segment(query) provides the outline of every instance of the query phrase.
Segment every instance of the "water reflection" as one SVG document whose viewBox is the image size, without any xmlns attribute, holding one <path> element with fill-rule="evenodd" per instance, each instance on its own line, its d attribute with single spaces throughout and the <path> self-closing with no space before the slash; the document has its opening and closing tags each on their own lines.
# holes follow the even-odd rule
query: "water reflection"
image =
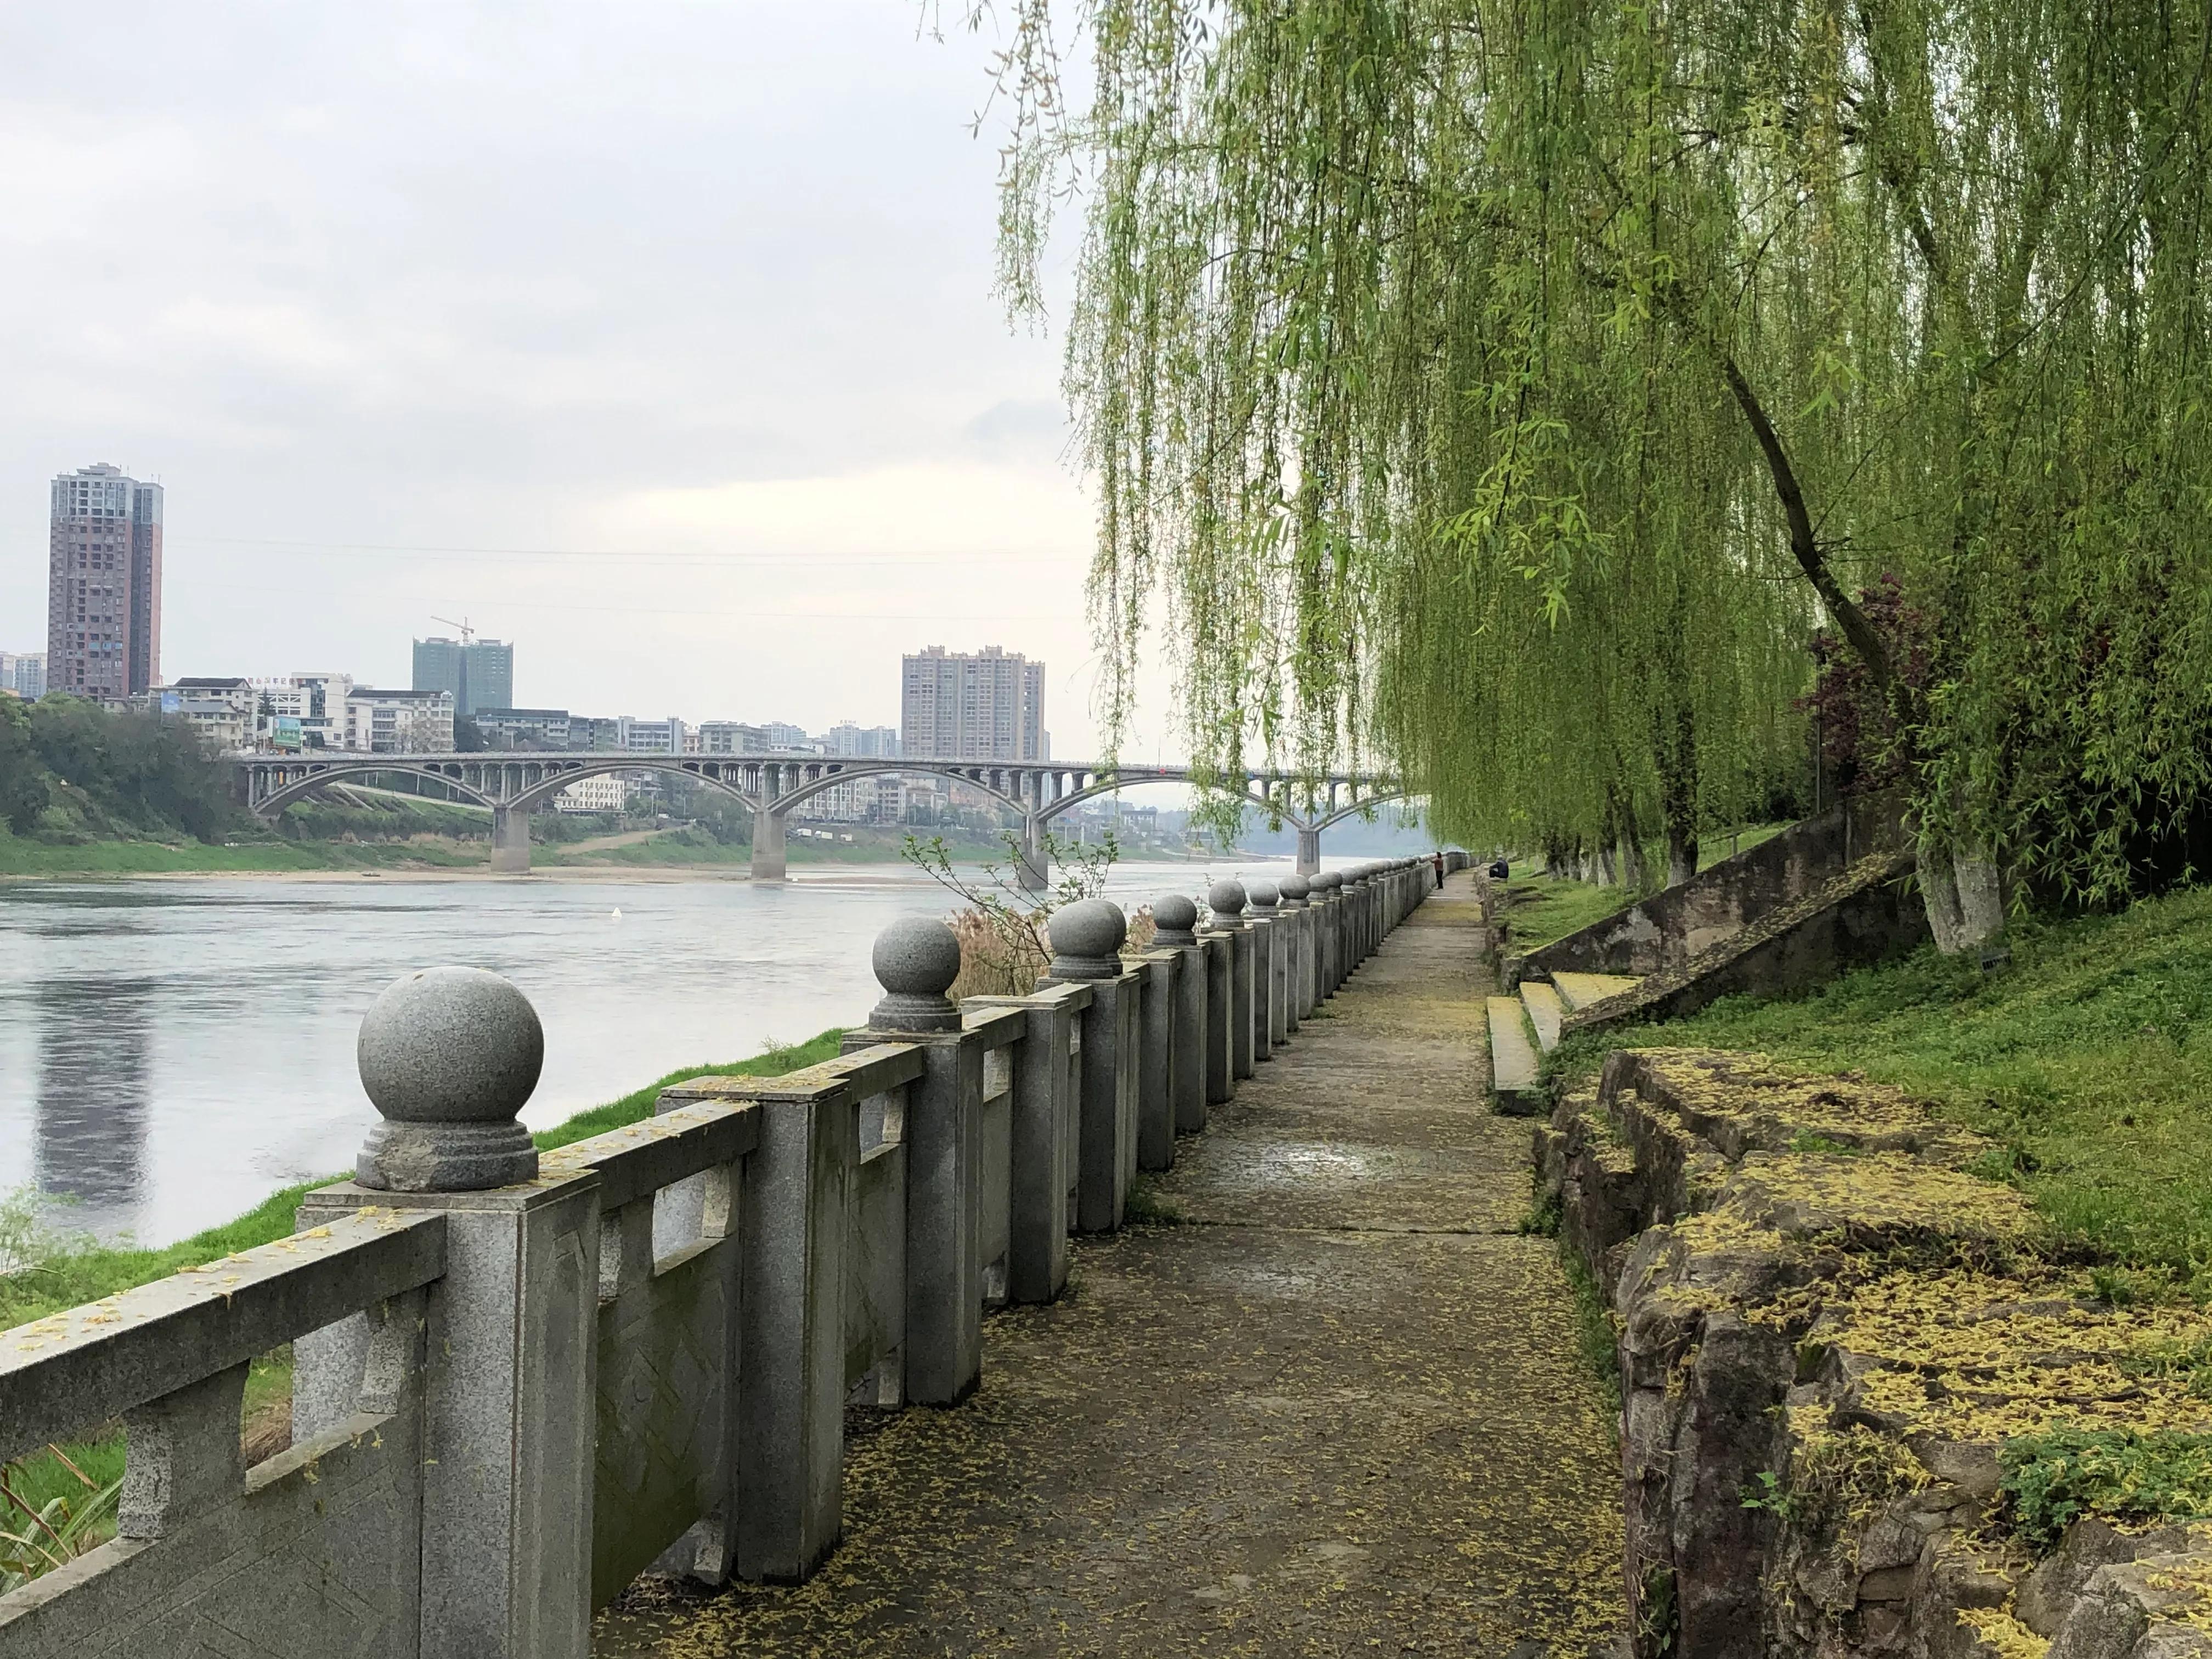
<svg viewBox="0 0 2212 1659">
<path fill-rule="evenodd" d="M 97 1229 L 112 1229 L 134 1212 L 143 1194 L 151 1091 L 151 1056 L 155 982 L 149 978 L 69 981 L 44 983 L 36 991 L 39 1072 L 33 1151 L 33 1178 L 40 1192 L 78 1200 L 71 1221 Z"/>
</svg>

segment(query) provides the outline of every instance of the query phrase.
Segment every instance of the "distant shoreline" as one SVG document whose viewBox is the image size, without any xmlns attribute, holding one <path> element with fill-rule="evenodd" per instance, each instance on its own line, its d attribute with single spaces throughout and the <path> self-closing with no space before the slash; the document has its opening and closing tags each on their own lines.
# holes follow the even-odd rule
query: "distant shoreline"
<svg viewBox="0 0 2212 1659">
<path fill-rule="evenodd" d="M 641 864 L 542 864 L 526 872 L 495 872 L 487 866 L 446 867 L 432 866 L 276 870 L 231 868 L 120 871 L 95 869 L 0 872 L 0 884 L 238 880 L 293 884 L 527 882 L 635 883 L 750 882 L 750 866 L 742 864 L 662 865 Z M 800 880 L 833 873 L 860 878 L 870 872 L 888 868 L 913 869 L 903 859 L 792 860 L 790 877 Z M 1291 855 L 1232 852 L 1220 855 L 1123 859 L 1124 865 L 1261 864 L 1291 861 Z"/>
</svg>

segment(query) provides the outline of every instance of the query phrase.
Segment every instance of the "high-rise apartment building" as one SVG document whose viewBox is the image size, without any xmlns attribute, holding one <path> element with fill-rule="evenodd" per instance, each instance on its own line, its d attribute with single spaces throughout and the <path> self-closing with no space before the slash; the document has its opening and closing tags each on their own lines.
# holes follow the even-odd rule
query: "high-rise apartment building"
<svg viewBox="0 0 2212 1659">
<path fill-rule="evenodd" d="M 112 465 L 101 464 L 53 478 L 51 495 L 49 616 L 46 679 L 48 688 L 109 702 L 145 693 L 160 683 L 163 487 L 132 479 Z"/>
<path fill-rule="evenodd" d="M 991 646 L 976 653 L 949 653 L 941 647 L 933 647 L 902 659 L 901 745 L 902 754 L 915 757 L 1035 761 L 1049 759 L 1048 735 L 1042 726 L 1045 665 Z"/>
<path fill-rule="evenodd" d="M 900 735 L 896 729 L 886 726 L 861 727 L 849 720 L 842 722 L 814 740 L 824 753 L 833 756 L 877 758 L 892 758 L 901 755 Z"/>
<path fill-rule="evenodd" d="M 455 641 L 443 636 L 413 641 L 412 689 L 420 691 L 446 691 L 453 696 L 456 714 L 471 717 L 477 710 L 514 708 L 514 648 L 511 643 L 487 639 Z"/>
<path fill-rule="evenodd" d="M 11 693 L 27 701 L 35 701 L 45 694 L 46 656 L 43 653 L 0 653 L 0 693 Z"/>
</svg>

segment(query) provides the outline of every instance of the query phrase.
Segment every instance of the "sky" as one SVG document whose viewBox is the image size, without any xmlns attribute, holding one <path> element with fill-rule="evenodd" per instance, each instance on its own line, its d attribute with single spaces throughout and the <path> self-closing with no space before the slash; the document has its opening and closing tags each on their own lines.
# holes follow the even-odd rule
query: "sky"
<svg viewBox="0 0 2212 1659">
<path fill-rule="evenodd" d="M 460 620 L 516 644 L 516 702 L 600 714 L 896 725 L 900 653 L 995 644 L 1045 659 L 1054 756 L 1089 757 L 1095 659 L 1082 607 L 1091 509 L 1068 459 L 1057 337 L 1012 330 L 992 290 L 997 137 L 970 131 L 988 94 L 988 36 L 925 37 L 915 0 L 600 0 L 599 3 L 330 5 L 15 0 L 0 10 L 0 650 L 43 649 L 49 477 L 100 460 L 167 487 L 165 676 L 349 672 L 364 684 L 406 684 L 411 640 Z M 1174 758 L 1164 699 L 1149 690 L 1126 757 Z"/>
</svg>

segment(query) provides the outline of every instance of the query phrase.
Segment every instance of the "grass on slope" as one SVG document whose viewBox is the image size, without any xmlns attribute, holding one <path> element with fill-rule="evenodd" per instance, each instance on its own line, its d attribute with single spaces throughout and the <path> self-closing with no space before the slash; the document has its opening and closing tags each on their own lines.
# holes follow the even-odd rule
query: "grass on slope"
<svg viewBox="0 0 2212 1659">
<path fill-rule="evenodd" d="M 1619 884 L 1608 885 L 1533 874 L 1514 878 L 1508 884 L 1509 915 L 1512 928 L 1510 945 L 1516 955 L 1554 942 L 1618 912 L 1658 890 L 1637 891 Z M 1750 850 L 1792 826 L 1786 821 L 1745 826 L 1735 831 L 1714 833 L 1701 840 L 1698 864 L 1700 873 L 1729 858 Z M 1528 867 L 1541 868 L 1539 860 Z"/>
<path fill-rule="evenodd" d="M 1851 1070 L 1902 1086 L 2006 1147 L 1988 1173 L 2017 1182 L 2059 1229 L 2212 1301 L 2212 887 L 2142 902 L 2119 915 L 2014 922 L 2008 937 L 2013 963 L 1990 974 L 1926 948 L 1898 963 L 1853 973 L 1798 1000 L 1730 998 L 1680 1022 L 1614 1030 L 1563 1044 L 1553 1065 L 1573 1072 L 1595 1068 L 1608 1048 L 1661 1044 L 1751 1049 L 1812 1072 Z"/>
<path fill-rule="evenodd" d="M 1558 940 L 1627 907 L 1640 896 L 1620 885 L 1602 886 L 1572 879 L 1535 876 L 1511 878 L 1506 888 L 1506 915 L 1510 926 L 1510 951 L 1522 955 Z"/>
</svg>

